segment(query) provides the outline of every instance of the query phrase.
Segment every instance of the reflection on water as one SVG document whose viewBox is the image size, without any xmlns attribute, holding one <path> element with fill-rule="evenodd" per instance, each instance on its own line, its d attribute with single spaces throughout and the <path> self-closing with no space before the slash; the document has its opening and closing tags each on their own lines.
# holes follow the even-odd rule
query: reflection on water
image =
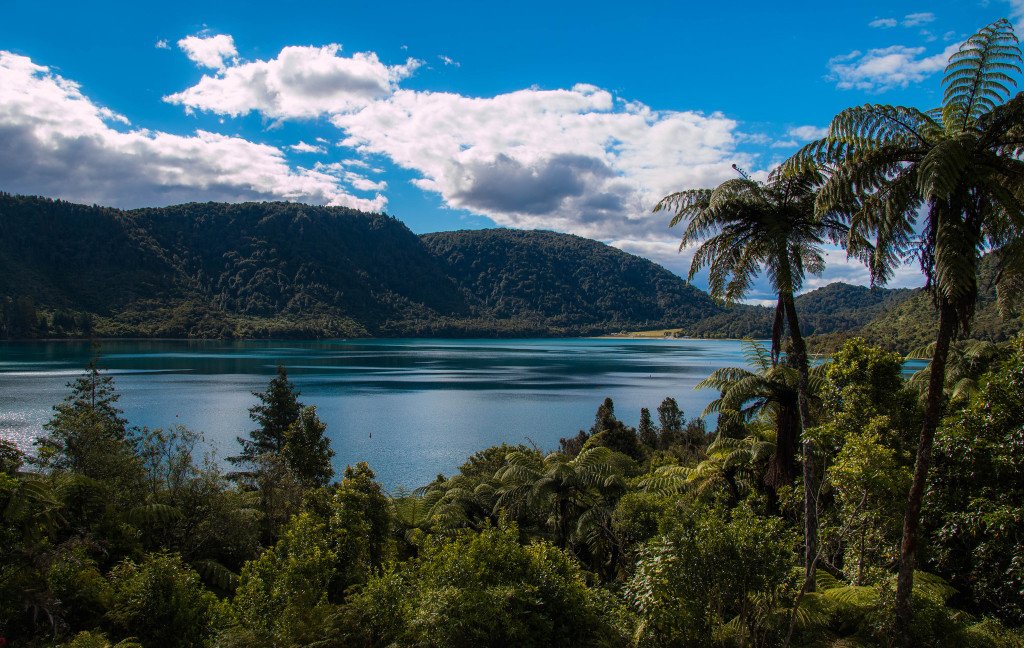
<svg viewBox="0 0 1024 648">
<path fill-rule="evenodd" d="M 715 394 L 693 391 L 693 386 L 717 367 L 744 365 L 741 345 L 736 341 L 579 339 L 561 340 L 405 340 L 365 341 L 105 341 L 102 347 L 102 365 L 114 376 L 125 412 L 131 424 L 155 427 L 183 424 L 202 431 L 220 458 L 236 452 L 235 438 L 252 429 L 247 410 L 256 401 L 251 392 L 263 389 L 279 363 L 286 365 L 306 404 L 316 404 L 336 450 L 336 469 L 358 460 L 368 461 L 386 487 L 423 485 L 440 473 L 450 474 L 472 453 L 496 443 L 535 443 L 546 450 L 556 448 L 558 440 L 592 424 L 595 410 L 605 396 L 614 398 L 617 416 L 635 426 L 641 407 L 655 408 L 666 395 L 676 398 L 689 417 L 698 414 Z M 0 433 L 27 448 L 67 389 L 65 385 L 89 362 L 90 346 L 80 342 L 0 343 Z"/>
</svg>

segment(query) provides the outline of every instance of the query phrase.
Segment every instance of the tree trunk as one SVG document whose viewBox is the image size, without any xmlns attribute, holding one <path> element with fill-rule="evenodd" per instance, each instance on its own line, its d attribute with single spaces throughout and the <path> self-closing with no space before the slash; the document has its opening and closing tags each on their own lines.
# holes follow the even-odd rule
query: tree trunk
<svg viewBox="0 0 1024 648">
<path fill-rule="evenodd" d="M 565 549 L 567 545 L 568 531 L 567 519 L 568 517 L 568 497 L 559 494 L 558 505 L 558 520 L 557 524 L 558 536 L 556 544 L 559 548 Z"/>
<path fill-rule="evenodd" d="M 910 640 L 909 633 L 913 614 L 911 603 L 921 509 L 935 434 L 941 418 L 944 392 L 946 362 L 956 323 L 955 308 L 946 299 L 942 299 L 939 308 L 939 328 L 930 369 L 929 385 L 911 489 L 909 493 L 904 522 L 896 596 L 896 619 L 898 636 L 906 646 Z"/>
<path fill-rule="evenodd" d="M 806 591 L 811 592 L 815 591 L 815 566 L 816 562 L 818 521 L 815 482 L 816 469 L 813 443 L 805 437 L 803 441 L 803 477 L 805 496 L 804 508 L 805 522 L 805 577 Z M 792 292 L 783 296 L 795 364 L 799 373 L 798 386 L 798 406 L 801 423 L 801 431 L 805 432 L 810 426 L 809 399 L 809 363 L 805 343 L 801 333 Z"/>
</svg>

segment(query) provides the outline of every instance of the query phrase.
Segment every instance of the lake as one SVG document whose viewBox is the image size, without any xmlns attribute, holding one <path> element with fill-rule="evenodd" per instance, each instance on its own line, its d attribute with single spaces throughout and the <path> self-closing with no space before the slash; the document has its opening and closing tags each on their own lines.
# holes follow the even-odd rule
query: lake
<svg viewBox="0 0 1024 648">
<path fill-rule="evenodd" d="M 126 417 L 132 425 L 158 427 L 183 424 L 200 431 L 220 459 L 237 451 L 236 437 L 252 429 L 247 409 L 257 401 L 251 392 L 263 390 L 280 363 L 286 366 L 304 404 L 316 405 L 334 447 L 336 471 L 356 461 L 368 461 L 385 488 L 424 486 L 440 472 L 450 476 L 472 453 L 498 443 L 534 443 L 547 451 L 557 448 L 558 440 L 592 425 L 596 409 L 605 397 L 613 397 L 618 418 L 636 426 L 641 406 L 655 410 L 664 397 L 673 396 L 689 417 L 696 416 L 717 393 L 692 388 L 717 367 L 745 365 L 740 342 L 723 340 L 607 339 L 467 340 L 397 339 L 391 340 L 275 341 L 103 341 L 101 365 L 114 376 Z M 0 344 L 0 433 L 26 449 L 68 391 L 66 383 L 82 372 L 91 354 L 86 342 L 23 342 Z"/>
</svg>

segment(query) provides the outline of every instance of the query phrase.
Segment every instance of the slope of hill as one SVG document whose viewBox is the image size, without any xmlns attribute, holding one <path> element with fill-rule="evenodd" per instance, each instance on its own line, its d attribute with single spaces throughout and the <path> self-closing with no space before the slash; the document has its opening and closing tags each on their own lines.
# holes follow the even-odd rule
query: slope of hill
<svg viewBox="0 0 1024 648">
<path fill-rule="evenodd" d="M 937 314 L 930 295 L 925 290 L 914 290 L 909 297 L 885 310 L 858 327 L 843 331 L 836 331 L 814 337 L 809 341 L 814 351 L 825 353 L 834 350 L 850 337 L 862 337 L 879 346 L 906 354 L 934 342 L 938 326 Z M 979 292 L 974 316 L 969 333 L 969 338 L 998 342 L 1005 341 L 1022 330 L 1021 312 L 1001 313 L 996 301 L 994 282 L 996 271 L 991 257 L 984 257 L 979 268 Z"/>
<path fill-rule="evenodd" d="M 285 203 L 195 204 L 129 211 L 3 194 L 0 198 L 0 336 L 25 337 L 94 333 L 110 336 L 214 337 L 462 335 L 576 335 L 691 322 L 720 309 L 705 295 L 658 265 L 593 241 L 549 232 L 458 232 L 417 237 L 395 218 L 346 209 Z"/>
<path fill-rule="evenodd" d="M 875 289 L 838 282 L 798 295 L 796 302 L 803 332 L 807 336 L 848 331 L 858 328 L 887 312 L 912 296 L 914 291 L 906 289 Z M 774 308 L 739 305 L 702 320 L 689 327 L 683 327 L 684 334 L 696 337 L 759 338 L 770 338 Z"/>
<path fill-rule="evenodd" d="M 545 322 L 553 329 L 581 327 L 604 331 L 692 324 L 721 310 L 707 294 L 683 282 L 678 276 L 647 260 L 585 238 L 545 231 L 490 229 L 429 234 L 422 237 L 426 246 L 442 263 L 448 275 L 455 280 L 479 316 L 497 319 L 522 318 Z"/>
</svg>

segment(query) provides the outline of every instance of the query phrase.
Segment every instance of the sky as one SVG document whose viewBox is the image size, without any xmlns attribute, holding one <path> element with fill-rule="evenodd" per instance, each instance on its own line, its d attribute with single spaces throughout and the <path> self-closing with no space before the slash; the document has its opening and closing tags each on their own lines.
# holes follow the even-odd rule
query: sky
<svg viewBox="0 0 1024 648">
<path fill-rule="evenodd" d="M 0 190 L 127 208 L 197 201 L 284 200 L 387 212 L 418 232 L 492 227 L 551 229 L 597 239 L 686 275 L 691 250 L 678 251 L 678 230 L 668 229 L 668 216 L 650 211 L 659 198 L 674 191 L 715 185 L 734 176 L 733 163 L 759 178 L 809 140 L 822 136 L 831 117 L 848 106 L 872 102 L 932 107 L 941 101 L 941 77 L 947 58 L 967 36 L 1002 16 L 1022 24 L 1024 0 L 973 0 L 809 2 L 601 2 L 262 2 L 86 3 L 4 0 L 0 32 Z M 839 280 L 867 284 L 867 272 L 841 250 L 829 249 L 827 271 L 805 283 L 808 289 Z M 910 265 L 895 275 L 892 286 L 921 286 L 919 270 Z M 754 303 L 769 299 L 771 291 L 762 279 L 749 296 Z"/>
</svg>

